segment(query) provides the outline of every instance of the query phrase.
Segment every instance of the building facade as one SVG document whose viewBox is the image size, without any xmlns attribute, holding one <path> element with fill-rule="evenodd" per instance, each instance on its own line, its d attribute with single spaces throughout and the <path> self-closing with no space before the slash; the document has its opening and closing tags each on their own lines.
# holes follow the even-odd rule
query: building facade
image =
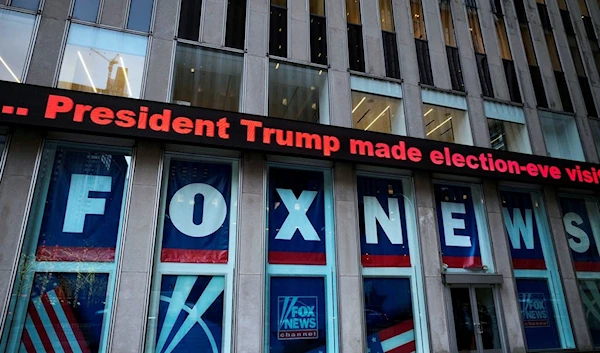
<svg viewBox="0 0 600 353">
<path fill-rule="evenodd" d="M 357 352 L 590 352 L 600 350 L 600 0 L 0 0 L 0 247 L 0 352 L 201 352 L 276 353 Z"/>
</svg>

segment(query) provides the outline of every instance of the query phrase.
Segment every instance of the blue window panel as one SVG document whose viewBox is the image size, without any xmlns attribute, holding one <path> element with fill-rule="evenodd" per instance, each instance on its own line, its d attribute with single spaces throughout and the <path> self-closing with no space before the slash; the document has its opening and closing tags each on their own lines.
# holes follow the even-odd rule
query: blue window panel
<svg viewBox="0 0 600 353">
<path fill-rule="evenodd" d="M 362 177 L 358 177 L 357 183 L 359 206 L 359 219 L 361 246 L 361 262 L 364 267 L 411 267 L 406 224 L 406 218 L 405 203 L 402 186 L 403 181 Z"/>
<path fill-rule="evenodd" d="M 517 290 L 521 311 L 521 316 L 525 332 L 525 336 L 528 350 L 547 349 L 560 349 L 561 345 L 553 303 L 557 299 L 552 297 L 549 291 L 548 285 L 548 281 L 544 279 L 516 279 Z"/>
<path fill-rule="evenodd" d="M 97 21 L 100 0 L 75 0 L 75 4 L 73 12 L 73 18 L 84 21 L 95 22 Z"/>
<path fill-rule="evenodd" d="M 326 328 L 327 316 L 325 302 L 325 282 L 323 277 L 270 277 L 269 343 L 269 353 L 327 353 L 327 332 Z"/>
<path fill-rule="evenodd" d="M 434 189 L 437 213 L 438 226 L 440 237 L 443 263 L 447 264 L 451 268 L 482 268 L 482 262 L 479 241 L 478 228 L 476 220 L 472 194 L 469 187 L 435 184 Z"/>
<path fill-rule="evenodd" d="M 416 348 L 410 284 L 410 278 L 364 278 L 364 306 L 367 335 L 367 346 L 369 352 L 386 352 L 390 351 L 407 352 L 414 352 Z"/>
<path fill-rule="evenodd" d="M 511 245 L 511 250 L 513 269 L 534 269 L 545 270 L 546 266 L 539 233 L 538 222 L 532 201 L 531 194 L 523 192 L 513 192 L 501 191 L 503 217 Z"/>
<path fill-rule="evenodd" d="M 600 347 L 600 280 L 580 280 L 579 285 L 582 299 L 588 324 L 593 341 L 594 347 Z"/>
<path fill-rule="evenodd" d="M 268 260 L 270 264 L 291 264 L 326 265 L 325 224 L 325 207 L 324 176 L 323 172 L 271 168 L 269 172 L 268 231 Z"/>
<path fill-rule="evenodd" d="M 161 256 L 161 262 L 198 263 L 227 263 L 228 257 L 230 223 L 229 225 L 232 181 L 232 167 L 228 164 L 220 164 L 172 160 L 170 164 Z"/>
<path fill-rule="evenodd" d="M 178 353 L 189 352 L 210 352 L 217 353 L 222 352 L 225 278 L 220 276 L 166 275 L 162 277 L 155 352 L 159 353 L 168 352 Z"/>
<path fill-rule="evenodd" d="M 125 185 L 129 166 L 125 154 L 94 152 L 62 147 L 58 147 L 56 151 L 44 207 L 44 211 L 35 255 L 37 261 L 78 261 L 111 262 L 115 260 L 116 245 L 121 225 L 121 214 L 123 203 Z"/>
<path fill-rule="evenodd" d="M 149 32 L 152 14 L 154 0 L 131 0 L 131 2 L 127 27 L 129 29 L 145 32 Z"/>
<path fill-rule="evenodd" d="M 21 345 L 28 352 L 72 351 L 99 352 L 103 321 L 105 313 L 108 282 L 108 274 L 80 273 L 47 273 L 35 273 L 32 290 L 27 310 L 19 313 L 26 316 L 21 338 Z M 63 348 L 56 351 L 56 347 Z"/>
<path fill-rule="evenodd" d="M 30 10 L 35 11 L 39 10 L 39 6 L 40 0 L 12 0 L 11 4 L 12 6 Z"/>
<path fill-rule="evenodd" d="M 591 215 L 588 211 L 585 199 L 562 197 L 559 200 L 563 215 L 563 220 L 569 244 L 571 249 L 571 253 L 576 271 L 589 272 L 600 272 L 600 245 L 598 242 L 598 235 L 593 232 Z M 598 222 L 598 219 L 594 219 L 593 222 Z"/>
</svg>

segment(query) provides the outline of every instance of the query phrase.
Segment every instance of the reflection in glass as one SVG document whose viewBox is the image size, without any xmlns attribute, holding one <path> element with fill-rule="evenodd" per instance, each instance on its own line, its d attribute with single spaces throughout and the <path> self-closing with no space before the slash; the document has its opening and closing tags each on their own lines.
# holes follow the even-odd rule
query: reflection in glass
<svg viewBox="0 0 600 353">
<path fill-rule="evenodd" d="M 173 98 L 173 103 L 231 111 L 239 111 L 241 85 L 243 66 L 243 56 L 199 47 L 185 44 L 178 44 L 175 59 Z"/>
<path fill-rule="evenodd" d="M 424 20 L 423 9 L 422 5 L 421 0 L 411 0 L 410 4 L 411 8 L 411 13 L 413 24 L 414 38 L 423 40 L 427 40 L 425 23 Z"/>
<path fill-rule="evenodd" d="M 594 347 L 600 347 L 600 280 L 579 280 L 579 286 L 585 314 L 593 341 Z"/>
<path fill-rule="evenodd" d="M 490 288 L 475 288 L 475 294 L 477 306 L 477 314 L 479 321 L 479 328 L 482 341 L 483 349 L 497 349 L 501 348 L 498 322 L 492 289 Z"/>
<path fill-rule="evenodd" d="M 329 112 L 327 73 L 325 70 L 312 68 L 272 61 L 269 64 L 269 111 L 268 115 L 272 117 L 316 123 L 328 123 L 329 119 Z"/>
<path fill-rule="evenodd" d="M 458 351 L 468 350 L 466 351 L 477 350 L 475 336 L 475 321 L 473 317 L 473 313 L 470 299 L 469 288 L 452 288 L 451 292 L 454 320 L 455 331 L 457 347 Z"/>
<path fill-rule="evenodd" d="M 75 0 L 73 11 L 73 18 L 78 19 L 84 21 L 93 22 L 97 22 L 98 14 L 99 10 L 100 0 Z"/>
<path fill-rule="evenodd" d="M 129 29 L 145 32 L 147 32 L 150 30 L 150 26 L 152 14 L 154 0 L 131 0 L 131 3 L 129 13 L 129 17 L 127 27 Z"/>
<path fill-rule="evenodd" d="M 526 127 L 524 124 L 515 123 L 488 118 L 488 126 L 491 145 L 493 149 L 525 153 L 529 153 L 530 149 L 529 144 L 529 140 Z"/>
<path fill-rule="evenodd" d="M 33 11 L 38 11 L 39 7 L 40 0 L 12 0 L 11 5 L 11 6 L 26 9 Z"/>
<path fill-rule="evenodd" d="M 58 87 L 66 89 L 134 98 L 139 98 L 141 93 L 147 43 L 146 37 L 76 24 L 71 24 L 60 73 Z"/>
<path fill-rule="evenodd" d="M 352 104 L 353 128 L 362 130 L 388 133 L 392 133 L 392 124 L 397 123 L 396 119 L 402 119 L 402 114 L 400 100 L 396 98 L 364 93 L 356 91 L 352 91 Z"/>
<path fill-rule="evenodd" d="M 439 106 L 424 104 L 423 108 L 426 132 L 426 138 L 432 140 L 465 144 L 471 144 L 472 140 L 467 115 L 465 111 Z"/>
<path fill-rule="evenodd" d="M 32 37 L 35 19 L 34 15 L 25 14 L 14 11 L 0 9 L 0 48 L 0 80 L 16 82 L 21 82 L 22 80 L 30 44 Z"/>
<path fill-rule="evenodd" d="M 521 314 L 527 346 L 529 350 L 540 349 L 553 349 L 566 348 L 561 345 L 555 312 L 556 312 L 554 307 L 558 299 L 553 297 L 550 292 L 547 279 L 517 279 L 516 282 Z"/>
<path fill-rule="evenodd" d="M 472 8 L 474 7 L 467 6 L 467 11 L 469 28 L 475 53 L 485 54 L 485 52 L 481 30 L 478 16 L 478 12 L 477 8 Z"/>
<path fill-rule="evenodd" d="M 453 22 L 452 14 L 449 0 L 440 0 L 440 14 L 444 39 L 446 46 L 456 47 L 456 41 Z"/>
<path fill-rule="evenodd" d="M 546 112 L 540 114 L 540 119 L 548 153 L 552 157 L 584 161 L 585 160 L 575 120 L 573 116 Z"/>
</svg>

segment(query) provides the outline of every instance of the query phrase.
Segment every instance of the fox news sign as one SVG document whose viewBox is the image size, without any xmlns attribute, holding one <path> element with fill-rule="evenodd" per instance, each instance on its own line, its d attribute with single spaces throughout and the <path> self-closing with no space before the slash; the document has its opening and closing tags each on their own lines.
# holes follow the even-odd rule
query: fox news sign
<svg viewBox="0 0 600 353">
<path fill-rule="evenodd" d="M 301 339 L 318 339 L 318 315 L 317 311 L 318 305 L 318 297 L 314 296 L 280 296 L 278 299 L 278 337 L 280 340 Z"/>
</svg>

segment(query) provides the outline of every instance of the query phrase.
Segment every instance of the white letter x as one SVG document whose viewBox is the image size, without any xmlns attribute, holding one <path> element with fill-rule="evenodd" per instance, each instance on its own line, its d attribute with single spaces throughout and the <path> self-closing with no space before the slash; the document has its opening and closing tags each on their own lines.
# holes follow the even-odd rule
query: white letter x
<svg viewBox="0 0 600 353">
<path fill-rule="evenodd" d="M 312 191 L 304 190 L 297 200 L 292 190 L 288 189 L 275 189 L 281 198 L 289 213 L 276 236 L 275 239 L 282 240 L 291 240 L 297 228 L 305 241 L 320 241 L 320 239 L 312 224 L 307 217 L 306 213 L 317 195 L 317 191 Z"/>
</svg>

